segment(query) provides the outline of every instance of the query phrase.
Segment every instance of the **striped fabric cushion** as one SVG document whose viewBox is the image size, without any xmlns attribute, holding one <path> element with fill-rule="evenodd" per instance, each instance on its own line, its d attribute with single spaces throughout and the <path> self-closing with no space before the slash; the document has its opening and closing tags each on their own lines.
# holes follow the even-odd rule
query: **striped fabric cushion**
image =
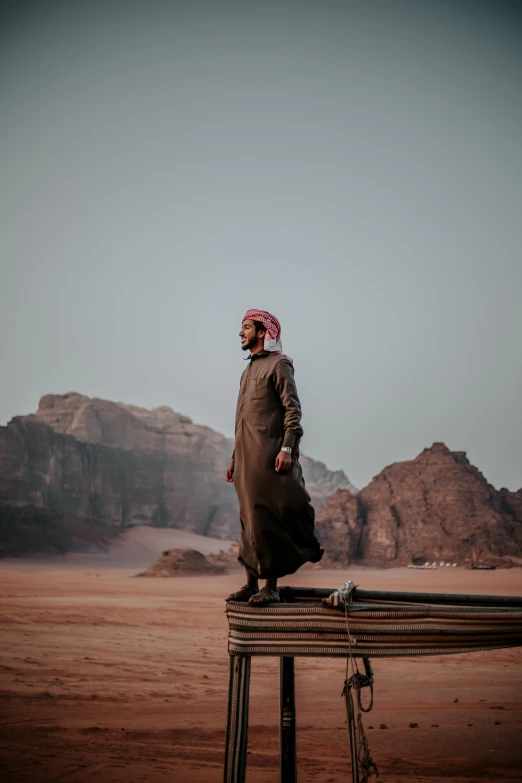
<svg viewBox="0 0 522 783">
<path fill-rule="evenodd" d="M 357 657 L 389 657 L 450 654 L 518 646 L 522 645 L 522 608 L 400 604 L 354 603 L 338 609 L 325 606 L 318 602 L 280 604 L 263 607 L 252 607 L 245 603 L 227 602 L 227 612 L 229 627 L 229 655 L 311 656 L 345 657 L 350 653 Z"/>
</svg>

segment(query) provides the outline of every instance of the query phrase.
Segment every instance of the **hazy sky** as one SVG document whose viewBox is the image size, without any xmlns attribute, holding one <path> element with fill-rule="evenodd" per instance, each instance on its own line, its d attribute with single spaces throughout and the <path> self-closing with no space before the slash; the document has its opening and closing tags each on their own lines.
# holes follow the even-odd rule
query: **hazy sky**
<svg viewBox="0 0 522 783">
<path fill-rule="evenodd" d="M 238 336 L 242 315 L 249 306 L 272 310 L 282 322 L 284 350 L 293 357 L 304 414 L 304 452 L 346 472 L 360 488 L 389 463 L 413 457 L 436 440 L 465 452 L 495 486 L 522 487 L 522 26 L 519 3 L 364 0 L 339 2 L 179 2 L 90 0 L 30 2 L 3 3 L 0 24 L 0 423 L 36 409 L 41 394 L 72 391 L 152 407 L 165 404 L 231 436 L 242 359 Z"/>
</svg>

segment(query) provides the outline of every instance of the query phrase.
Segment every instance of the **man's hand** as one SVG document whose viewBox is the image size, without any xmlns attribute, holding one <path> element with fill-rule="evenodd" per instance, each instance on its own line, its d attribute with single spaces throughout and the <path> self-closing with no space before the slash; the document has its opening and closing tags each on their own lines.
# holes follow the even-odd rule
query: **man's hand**
<svg viewBox="0 0 522 783">
<path fill-rule="evenodd" d="M 227 482 L 232 483 L 233 483 L 234 465 L 234 459 L 232 459 L 226 472 L 226 478 Z"/>
<path fill-rule="evenodd" d="M 280 451 L 276 457 L 275 468 L 276 472 L 280 473 L 287 472 L 291 469 L 292 465 L 292 458 L 290 453 L 284 451 Z"/>
</svg>

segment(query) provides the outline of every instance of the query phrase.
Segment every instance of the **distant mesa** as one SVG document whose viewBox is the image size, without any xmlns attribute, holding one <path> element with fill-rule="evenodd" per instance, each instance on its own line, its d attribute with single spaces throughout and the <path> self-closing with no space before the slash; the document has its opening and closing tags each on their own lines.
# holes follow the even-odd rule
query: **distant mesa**
<svg viewBox="0 0 522 783">
<path fill-rule="evenodd" d="M 211 560 L 212 556 L 206 556 L 196 550 L 188 549 L 171 549 L 163 552 L 160 558 L 142 573 L 137 574 L 138 577 L 158 577 L 163 578 L 179 576 L 204 575 L 217 575 L 227 573 L 227 568 Z"/>
<path fill-rule="evenodd" d="M 36 414 L 14 418 L 6 427 L 0 427 L 0 557 L 79 551 L 104 551 L 113 540 L 139 526 L 176 529 L 220 540 L 236 540 L 239 530 L 239 513 L 236 494 L 224 477 L 234 445 L 230 439 L 164 406 L 149 410 L 129 405 L 73 394 L 43 396 Z M 391 464 L 358 493 L 342 471 L 331 471 L 322 463 L 302 455 L 303 474 L 317 512 L 318 533 L 326 553 L 320 567 L 345 567 L 351 563 L 382 567 L 439 562 L 496 566 L 522 564 L 522 491 L 496 490 L 469 461 L 464 451 L 452 451 L 443 443 L 435 443 L 412 460 Z M 236 549 L 221 558 L 207 561 L 222 569 L 235 562 Z"/>
<path fill-rule="evenodd" d="M 320 539 L 326 551 L 324 566 L 343 567 L 351 563 L 375 566 L 395 566 L 437 561 L 474 565 L 511 565 L 519 562 L 522 555 L 522 492 L 497 491 L 469 461 L 464 451 L 452 452 L 444 443 L 435 443 L 413 460 L 393 464 L 387 467 L 356 495 L 343 487 L 333 493 L 319 513 L 317 522 Z"/>
<path fill-rule="evenodd" d="M 149 410 L 135 406 L 98 399 L 73 393 L 43 396 L 36 414 L 13 418 L 6 427 L 0 427 L 0 555 L 9 556 L 44 552 L 57 553 L 82 550 L 100 546 L 135 526 L 175 528 L 222 540 L 236 539 L 239 529 L 239 513 L 236 492 L 223 478 L 234 447 L 231 440 L 207 427 L 194 424 L 191 419 L 164 406 Z M 338 487 L 353 488 L 343 471 L 330 471 L 324 464 L 303 456 L 302 461 L 307 487 L 318 509 Z"/>
</svg>

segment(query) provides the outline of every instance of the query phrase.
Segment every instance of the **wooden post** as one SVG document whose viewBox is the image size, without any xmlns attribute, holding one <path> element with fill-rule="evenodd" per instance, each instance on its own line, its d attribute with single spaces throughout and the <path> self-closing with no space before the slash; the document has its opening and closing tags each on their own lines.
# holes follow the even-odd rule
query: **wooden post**
<svg viewBox="0 0 522 783">
<path fill-rule="evenodd" d="M 245 779 L 248 733 L 248 717 L 251 656 L 235 655 L 230 657 L 229 693 L 224 776 L 224 783 L 244 783 Z"/>
<path fill-rule="evenodd" d="M 296 736 L 295 686 L 294 671 L 294 657 L 282 657 L 280 667 L 280 736 L 281 758 L 281 783 L 297 783 Z"/>
</svg>

